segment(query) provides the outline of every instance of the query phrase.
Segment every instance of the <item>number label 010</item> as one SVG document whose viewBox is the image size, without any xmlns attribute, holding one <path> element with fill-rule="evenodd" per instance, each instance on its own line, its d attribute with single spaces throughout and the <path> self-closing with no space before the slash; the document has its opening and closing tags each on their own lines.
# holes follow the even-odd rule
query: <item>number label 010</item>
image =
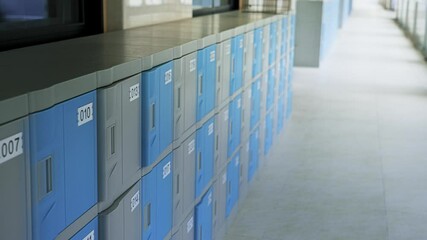
<svg viewBox="0 0 427 240">
<path fill-rule="evenodd" d="M 94 115 L 93 108 L 93 103 L 89 103 L 89 104 L 83 106 L 77 109 L 77 114 L 78 126 L 84 125 L 85 124 L 93 120 L 93 113 Z"/>
</svg>

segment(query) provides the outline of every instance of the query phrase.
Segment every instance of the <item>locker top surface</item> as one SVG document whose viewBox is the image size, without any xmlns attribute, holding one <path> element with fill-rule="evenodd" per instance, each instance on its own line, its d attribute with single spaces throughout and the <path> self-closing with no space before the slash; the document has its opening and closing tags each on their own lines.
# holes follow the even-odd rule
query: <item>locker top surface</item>
<svg viewBox="0 0 427 240">
<path fill-rule="evenodd" d="M 247 13 L 236 11 L 182 20 L 176 22 L 166 23 L 91 36 L 67 40 L 7 51 L 0 53 L 0 69 L 3 86 L 0 90 L 0 125 L 53 106 L 59 103 L 99 88 L 104 87 L 164 63 L 181 57 L 197 50 L 239 34 L 250 31 L 255 27 L 267 24 L 278 17 L 277 15 L 262 13 Z"/>
</svg>

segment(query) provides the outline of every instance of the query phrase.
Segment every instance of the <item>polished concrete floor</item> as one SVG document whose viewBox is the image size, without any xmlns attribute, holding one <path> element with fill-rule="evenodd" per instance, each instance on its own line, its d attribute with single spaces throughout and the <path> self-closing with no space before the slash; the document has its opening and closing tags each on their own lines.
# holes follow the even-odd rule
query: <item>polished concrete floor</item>
<svg viewBox="0 0 427 240">
<path fill-rule="evenodd" d="M 284 135 L 277 137 L 271 155 L 253 183 L 247 198 L 241 203 L 237 216 L 226 234 L 226 240 L 280 240 L 284 239 L 295 240 L 423 240 L 427 239 L 427 65 L 392 19 L 393 15 L 385 11 L 373 0 L 354 0 L 355 4 L 353 14 L 340 32 L 333 47 L 319 69 L 296 68 L 294 83 L 294 112 Z"/>
</svg>

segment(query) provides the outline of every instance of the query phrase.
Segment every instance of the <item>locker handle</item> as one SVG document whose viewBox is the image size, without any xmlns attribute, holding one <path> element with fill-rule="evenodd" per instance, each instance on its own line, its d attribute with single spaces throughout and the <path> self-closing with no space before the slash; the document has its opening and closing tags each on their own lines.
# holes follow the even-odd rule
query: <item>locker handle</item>
<svg viewBox="0 0 427 240">
<path fill-rule="evenodd" d="M 202 95 L 203 93 L 203 75 L 199 75 L 199 95 Z"/>
<path fill-rule="evenodd" d="M 221 82 L 221 67 L 222 66 L 218 65 L 218 73 L 217 71 L 218 75 L 217 73 L 218 81 L 217 80 L 218 83 Z"/>
<path fill-rule="evenodd" d="M 176 183 L 177 189 L 176 194 L 179 194 L 180 190 L 179 188 L 180 180 L 180 176 L 178 173 L 177 176 L 176 182 L 178 183 Z"/>
<path fill-rule="evenodd" d="M 181 108 L 181 87 L 179 87 L 178 90 L 178 96 L 177 105 L 178 109 Z"/>
<path fill-rule="evenodd" d="M 152 129 L 155 128 L 155 103 L 152 103 L 151 108 L 151 127 Z"/>
<path fill-rule="evenodd" d="M 50 156 L 45 159 L 39 162 L 37 167 L 38 173 L 38 194 L 39 199 L 41 199 L 50 193 L 53 189 L 53 184 L 52 177 L 53 179 L 52 168 L 52 157 Z"/>
<path fill-rule="evenodd" d="M 235 74 L 235 58 L 233 55 L 232 60 L 232 67 L 231 65 L 232 68 L 233 78 Z"/>
<path fill-rule="evenodd" d="M 202 154 L 200 151 L 198 154 L 198 170 L 200 171 L 202 168 Z"/>
<path fill-rule="evenodd" d="M 113 155 L 115 154 L 115 125 L 114 125 L 110 127 L 110 154 Z"/>
<path fill-rule="evenodd" d="M 151 203 L 149 203 L 145 206 L 144 217 L 144 230 L 146 230 L 150 227 L 151 223 Z"/>
</svg>

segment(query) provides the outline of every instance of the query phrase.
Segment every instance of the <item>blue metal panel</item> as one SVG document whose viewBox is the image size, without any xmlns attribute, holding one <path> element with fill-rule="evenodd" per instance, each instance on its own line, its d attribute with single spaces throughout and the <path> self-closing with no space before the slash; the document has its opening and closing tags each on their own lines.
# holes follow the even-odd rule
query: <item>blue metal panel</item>
<svg viewBox="0 0 427 240">
<path fill-rule="evenodd" d="M 288 18 L 286 15 L 282 20 L 282 36 L 281 53 L 282 57 L 284 54 L 285 56 L 287 51 L 288 37 Z"/>
<path fill-rule="evenodd" d="M 262 67 L 262 57 L 263 47 L 262 42 L 263 36 L 263 28 L 261 27 L 254 30 L 254 48 L 253 55 L 254 53 L 253 70 L 252 77 L 256 77 L 257 75 L 261 73 Z"/>
<path fill-rule="evenodd" d="M 273 129 L 273 110 L 266 115 L 265 122 L 266 126 L 265 131 L 264 151 L 264 155 L 266 155 L 268 154 L 270 150 L 272 145 Z"/>
<path fill-rule="evenodd" d="M 63 108 L 59 106 L 54 107 L 44 111 L 30 115 L 30 147 L 32 204 L 32 234 L 34 240 L 54 239 L 66 226 L 65 215 L 65 180 L 63 176 L 64 172 L 63 131 Z"/>
<path fill-rule="evenodd" d="M 171 61 L 160 66 L 156 68 L 158 78 L 159 88 L 159 114 L 161 113 L 161 116 L 157 115 L 159 120 L 159 154 L 163 152 L 173 141 L 173 110 L 173 101 L 174 97 L 173 92 L 173 62 Z"/>
<path fill-rule="evenodd" d="M 215 128 L 214 123 L 215 117 L 212 117 L 197 131 L 196 136 L 196 180 L 196 189 L 195 193 L 197 198 L 202 192 L 212 178 L 213 177 L 214 163 L 214 143 L 215 138 L 214 129 Z"/>
<path fill-rule="evenodd" d="M 261 95 L 260 91 L 261 85 L 261 81 L 262 80 L 258 79 L 256 81 L 252 83 L 251 90 L 252 95 L 251 100 L 251 112 L 250 129 L 253 129 L 260 119 L 260 100 Z"/>
<path fill-rule="evenodd" d="M 255 174 L 259 164 L 258 162 L 259 156 L 259 151 L 258 153 L 259 145 L 259 130 L 258 128 L 250 135 L 249 144 L 249 150 L 248 171 L 248 182 L 250 182 Z"/>
<path fill-rule="evenodd" d="M 266 100 L 266 109 L 268 110 L 273 106 L 275 94 L 274 88 L 275 80 L 275 68 L 270 68 L 268 71 L 267 91 Z"/>
<path fill-rule="evenodd" d="M 278 103 L 277 108 L 277 133 L 280 133 L 282 131 L 284 124 L 284 105 L 284 95 L 279 95 Z"/>
<path fill-rule="evenodd" d="M 244 47 L 243 49 L 244 43 L 244 35 L 242 34 L 237 36 L 232 39 L 232 55 L 231 59 L 232 63 L 231 62 L 232 69 L 231 67 L 230 86 L 230 96 L 231 96 L 242 87 L 243 75 L 243 67 Z"/>
<path fill-rule="evenodd" d="M 65 227 L 73 222 L 97 202 L 97 156 L 96 151 L 97 147 L 96 140 L 96 92 L 91 92 L 30 116 L 30 144 L 32 187 L 33 225 L 33 239 L 51 239 L 57 236 Z"/>
<path fill-rule="evenodd" d="M 71 240 L 94 240 L 98 239 L 98 217 L 96 217 L 70 239 Z"/>
<path fill-rule="evenodd" d="M 156 233 L 157 239 L 165 239 L 166 235 L 168 234 L 172 227 L 172 187 L 173 189 L 172 181 L 173 177 L 172 170 L 172 161 L 173 157 L 172 152 L 160 162 L 156 167 L 156 188 L 157 200 L 156 215 L 157 215 L 155 224 L 156 226 Z"/>
<path fill-rule="evenodd" d="M 238 200 L 239 196 L 239 181 L 240 159 L 240 153 L 237 153 L 236 155 L 231 162 L 228 163 L 227 168 L 227 182 L 226 203 L 226 217 L 228 217 L 232 211 Z"/>
<path fill-rule="evenodd" d="M 216 45 L 210 45 L 212 46 L 208 46 L 205 50 L 206 51 L 205 56 L 205 74 L 203 90 L 206 98 L 205 97 L 206 110 L 205 115 L 214 110 L 216 101 L 215 102 L 216 96 L 215 97 L 216 87 Z"/>
<path fill-rule="evenodd" d="M 229 118 L 228 145 L 228 157 L 232 157 L 231 156 L 240 144 L 241 138 L 241 95 L 240 93 L 237 97 L 230 102 Z"/>
<path fill-rule="evenodd" d="M 196 121 L 200 121 L 202 119 L 206 112 L 205 107 L 205 95 L 203 92 L 203 85 L 202 83 L 205 76 L 204 77 L 205 73 L 204 67 L 205 68 L 204 64 L 205 54 L 205 50 L 203 49 L 204 50 L 199 50 L 197 53 L 197 96 L 196 117 Z"/>
<path fill-rule="evenodd" d="M 196 219 L 195 220 L 196 224 L 195 235 L 195 240 L 211 240 L 212 238 L 212 200 L 213 188 L 210 188 L 209 190 L 204 196 L 200 202 L 195 208 L 195 215 Z"/>
<path fill-rule="evenodd" d="M 275 63 L 276 59 L 277 35 L 277 22 L 274 22 L 270 23 L 270 37 L 269 42 L 269 65 L 271 65 Z"/>
<path fill-rule="evenodd" d="M 64 146 L 65 192 L 66 224 L 68 225 L 72 223 L 84 213 L 97 203 L 97 128 L 96 107 L 96 93 L 92 92 L 63 103 L 64 111 Z M 93 119 L 86 123 L 80 125 L 76 119 L 76 112 L 81 119 L 91 115 Z"/>
<path fill-rule="evenodd" d="M 157 216 L 156 211 L 157 207 L 156 186 L 156 172 L 153 170 L 142 178 L 141 190 L 142 194 L 142 207 L 143 205 L 142 214 L 142 231 L 143 235 L 142 240 L 154 240 L 158 239 L 156 233 L 156 228 Z"/>
<path fill-rule="evenodd" d="M 287 71 L 286 60 L 285 58 L 281 58 L 280 63 L 280 68 L 279 66 L 280 71 L 279 76 L 280 77 L 279 82 L 279 93 L 282 94 L 285 92 L 286 80 Z"/>
<path fill-rule="evenodd" d="M 156 69 L 151 70 L 142 73 L 141 86 L 141 98 L 142 114 L 141 118 L 142 124 L 142 131 L 141 135 L 142 147 L 142 166 L 145 167 L 151 165 L 156 159 L 159 154 L 159 138 L 160 140 L 159 132 L 160 124 L 159 117 L 160 119 L 159 102 L 159 86 L 156 74 Z"/>
</svg>

